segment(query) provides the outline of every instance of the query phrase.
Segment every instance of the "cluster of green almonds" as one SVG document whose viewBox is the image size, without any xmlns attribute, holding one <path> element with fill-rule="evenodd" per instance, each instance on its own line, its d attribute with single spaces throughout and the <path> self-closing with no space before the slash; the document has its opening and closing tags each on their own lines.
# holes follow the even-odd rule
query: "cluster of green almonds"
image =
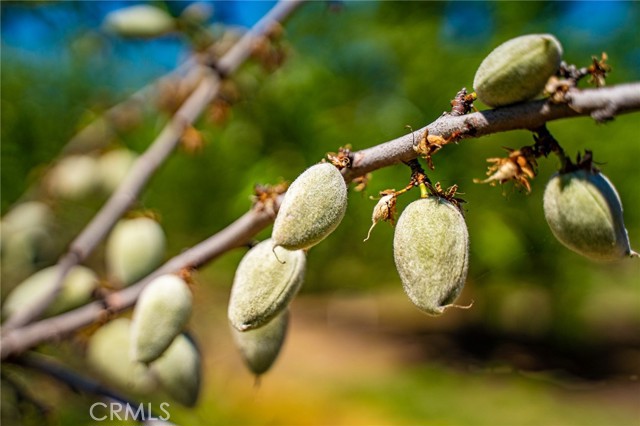
<svg viewBox="0 0 640 426">
<path fill-rule="evenodd" d="M 320 163 L 309 168 L 293 181 L 285 195 L 276 218 L 271 238 L 256 245 L 242 259 L 236 271 L 230 297 L 228 313 L 234 339 L 248 367 L 257 377 L 266 372 L 277 358 L 285 338 L 288 322 L 288 306 L 303 283 L 306 264 L 306 250 L 317 244 L 335 230 L 344 216 L 347 205 L 347 186 L 339 170 L 330 163 Z"/>
<path fill-rule="evenodd" d="M 173 399 L 187 406 L 194 406 L 199 394 L 201 382 L 201 358 L 196 343 L 184 331 L 192 310 L 192 295 L 187 283 L 176 275 L 163 275 L 152 280 L 141 293 L 134 310 L 132 319 L 119 318 L 101 327 L 90 339 L 87 355 L 90 364 L 107 378 L 116 384 L 135 393 L 148 394 L 159 386 Z"/>
<path fill-rule="evenodd" d="M 406 293 L 414 304 L 424 312 L 431 315 L 441 315 L 447 307 L 456 306 L 453 303 L 462 290 L 467 276 L 469 252 L 469 240 L 467 227 L 463 216 L 459 208 L 451 202 L 438 196 L 431 196 L 414 201 L 405 208 L 400 216 L 395 230 L 393 244 L 395 264 Z"/>
<path fill-rule="evenodd" d="M 320 242 L 338 227 L 347 209 L 347 187 L 340 171 L 333 164 L 321 163 L 308 168 L 289 187 L 277 215 L 271 237 L 250 249 L 238 265 L 231 290 L 228 313 L 233 338 L 248 368 L 258 377 L 267 372 L 277 358 L 285 339 L 289 321 L 289 305 L 304 281 L 307 250 Z M 159 386 L 180 403 L 192 407 L 197 400 L 201 384 L 201 357 L 195 341 L 184 332 L 192 310 L 192 293 L 187 283 L 176 275 L 163 275 L 152 280 L 141 293 L 131 319 L 119 318 L 101 327 L 90 339 L 87 354 L 89 363 L 114 383 L 136 393 L 149 395 Z M 439 315 L 454 304 L 466 281 L 469 256 L 469 236 L 464 217 L 458 205 L 438 194 L 412 202 L 403 211 L 396 225 L 393 242 L 394 260 L 406 294 L 419 309 L 430 315 Z M 621 202 L 613 186 L 603 175 L 595 171 L 580 170 L 552 176 L 544 193 L 544 213 L 550 228 L 559 241 L 576 252 L 593 259 L 611 260 L 633 255 L 623 221 Z M 484 59 L 475 76 L 474 87 L 479 99 L 487 105 L 498 107 L 532 99 L 541 93 L 549 77 L 557 71 L 562 57 L 562 46 L 551 34 L 534 34 L 515 38 L 499 46 Z M 165 236 L 159 224 L 150 218 L 121 219 L 110 235 L 106 245 L 106 263 L 110 278 L 122 286 L 130 285 L 154 270 L 160 263 L 164 254 Z M 111 192 L 120 183 L 135 160 L 131 153 L 120 151 L 103 156 L 101 166 L 89 156 L 68 157 L 55 167 L 49 182 L 51 192 L 67 198 L 77 198 L 90 191 L 95 183 L 94 169 L 101 170 L 103 186 Z M 172 30 L 174 20 L 155 7 L 135 6 L 110 15 L 104 25 L 123 35 L 150 36 Z M 54 315 L 88 302 L 99 281 L 94 272 L 77 265 L 67 276 L 60 292 L 45 314 Z M 58 268 L 51 267 L 36 273 L 15 288 L 4 304 L 3 314 L 10 315 L 39 301 L 48 291 Z M 374 211 L 373 222 L 388 218 L 390 211 L 388 202 L 394 195 L 386 195 Z M 3 231 L 11 224 L 3 219 Z"/>
<path fill-rule="evenodd" d="M 55 262 L 61 249 L 56 227 L 60 225 L 52 206 L 60 206 L 59 201 L 75 201 L 99 194 L 112 193 L 123 180 L 133 165 L 137 157 L 136 153 L 124 148 L 118 148 L 104 152 L 99 155 L 87 154 L 76 154 L 67 156 L 54 163 L 43 180 L 43 191 L 38 193 L 45 196 L 47 200 L 35 200 L 25 201 L 15 205 L 0 220 L 0 250 L 3 266 L 3 278 L 8 282 L 18 282 L 27 276 Z"/>
<path fill-rule="evenodd" d="M 552 175 L 545 189 L 543 205 L 545 217 L 552 232 L 561 243 L 570 249 L 590 259 L 604 261 L 616 260 L 630 256 L 639 256 L 631 248 L 627 232 L 624 225 L 622 204 L 619 195 L 609 180 L 597 170 L 580 170 Z"/>
<path fill-rule="evenodd" d="M 511 39 L 494 49 L 482 62 L 475 75 L 473 86 L 479 100 L 489 106 L 498 107 L 530 100 L 541 94 L 549 78 L 555 74 L 559 68 L 562 59 L 563 49 L 558 40 L 552 34 L 530 34 Z"/>
</svg>

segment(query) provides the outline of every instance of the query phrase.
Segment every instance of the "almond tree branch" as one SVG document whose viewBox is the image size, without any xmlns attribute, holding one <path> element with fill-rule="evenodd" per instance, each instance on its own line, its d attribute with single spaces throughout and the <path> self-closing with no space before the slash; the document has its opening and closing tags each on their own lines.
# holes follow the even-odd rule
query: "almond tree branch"
<svg viewBox="0 0 640 426">
<path fill-rule="evenodd" d="M 50 293 L 31 308 L 18 311 L 5 322 L 2 332 L 27 324 L 39 316 L 52 303 L 62 286 L 64 278 L 71 269 L 86 259 L 140 194 L 151 177 L 173 151 L 185 129 L 195 121 L 217 94 L 220 84 L 220 75 L 210 72 L 209 76 L 205 76 L 146 151 L 139 157 L 122 183 L 92 220 L 71 243 L 69 249 L 59 258 L 56 277 Z M 301 0 L 283 0 L 278 3 L 218 61 L 215 68 L 225 76 L 237 70 L 251 54 L 255 40 L 269 30 L 272 25 L 285 19 L 301 4 Z"/>
<path fill-rule="evenodd" d="M 117 313 L 130 307 L 134 304 L 145 285 L 157 276 L 169 273 L 176 273 L 185 268 L 196 268 L 205 264 L 231 249 L 245 245 L 259 232 L 270 224 L 273 220 L 273 216 L 269 212 L 253 209 L 219 232 L 190 249 L 183 252 L 168 261 L 155 271 L 138 282 L 122 290 L 112 293 L 104 300 L 92 302 L 77 309 L 15 329 L 7 330 L 2 337 L 0 352 L 2 359 L 18 354 L 43 342 L 61 338 L 76 330 L 88 325 L 111 314 Z"/>
<path fill-rule="evenodd" d="M 617 86 L 573 91 L 571 95 L 573 100 L 571 105 L 554 105 L 542 100 L 460 116 L 444 115 L 421 129 L 385 143 L 354 153 L 353 167 L 342 171 L 347 182 L 374 170 L 416 158 L 417 154 L 413 149 L 413 141 L 421 137 L 425 129 L 434 134 L 448 135 L 459 131 L 463 138 L 474 138 L 500 132 L 518 129 L 532 129 L 552 120 L 590 115 L 609 105 L 616 114 L 640 111 L 640 83 L 632 83 Z M 16 329 L 10 330 L 2 336 L 1 359 L 15 355 L 44 342 L 61 338 L 104 317 L 107 313 L 115 313 L 131 307 L 146 284 L 159 275 L 177 272 L 184 267 L 199 267 L 232 249 L 246 244 L 258 233 L 273 221 L 273 215 L 258 209 L 253 209 L 213 236 L 171 259 L 151 274 L 132 286 L 111 294 L 103 301 L 93 302 L 75 310 Z"/>
<path fill-rule="evenodd" d="M 569 92 L 570 104 L 554 104 L 544 100 L 533 101 L 495 109 L 478 112 L 460 116 L 444 115 L 425 127 L 388 142 L 353 153 L 352 167 L 342 171 L 347 181 L 377 169 L 416 158 L 418 155 L 413 148 L 414 141 L 419 141 L 427 129 L 430 134 L 446 137 L 457 134 L 459 139 L 475 138 L 496 133 L 519 129 L 534 129 L 550 121 L 580 116 L 591 116 L 599 121 L 616 115 L 640 110 L 640 82 L 631 83 L 592 89 L 574 89 Z"/>
<path fill-rule="evenodd" d="M 202 75 L 202 66 L 195 57 L 191 57 L 174 70 L 131 94 L 128 98 L 106 110 L 103 114 L 77 132 L 66 144 L 61 152 L 61 157 L 80 151 L 84 152 L 102 147 L 114 136 L 114 124 L 122 114 L 128 114 L 130 109 L 140 107 L 156 95 L 163 82 L 178 78 L 189 83 L 190 93 Z"/>
</svg>

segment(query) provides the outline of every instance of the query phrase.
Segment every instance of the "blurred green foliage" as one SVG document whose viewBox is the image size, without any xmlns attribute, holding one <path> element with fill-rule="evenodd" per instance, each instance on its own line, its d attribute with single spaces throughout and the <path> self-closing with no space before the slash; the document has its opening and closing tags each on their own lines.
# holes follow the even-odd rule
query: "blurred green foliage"
<svg viewBox="0 0 640 426">
<path fill-rule="evenodd" d="M 204 116 L 196 125 L 206 140 L 204 151 L 193 156 L 179 149 L 150 182 L 138 206 L 158 211 L 169 240 L 171 256 L 215 233 L 249 209 L 253 185 L 289 181 L 326 154 L 350 143 L 355 151 L 401 136 L 407 124 L 416 129 L 438 118 L 461 87 L 470 88 L 476 68 L 488 52 L 503 40 L 526 33 L 553 31 L 564 45 L 566 61 L 582 66 L 605 50 L 613 69 L 608 84 L 640 80 L 640 70 L 637 66 L 639 3 L 632 3 L 627 21 L 614 35 L 584 42 L 580 34 L 588 29 L 562 27 L 563 2 L 379 2 L 349 2 L 332 11 L 323 2 L 310 2 L 286 24 L 287 62 L 273 73 L 266 73 L 256 64 L 247 64 L 234 78 L 242 98 L 232 109 L 230 120 L 219 126 Z M 428 175 L 445 186 L 460 185 L 472 244 L 469 277 L 461 303 L 475 301 L 473 322 L 500 333 L 550 340 L 563 347 L 586 344 L 622 344 L 637 348 L 640 325 L 639 261 L 627 260 L 612 264 L 595 264 L 562 247 L 552 236 L 541 213 L 544 183 L 559 165 L 555 158 L 543 159 L 529 195 L 507 185 L 500 187 L 473 184 L 473 179 L 485 177 L 486 158 L 504 155 L 503 146 L 517 148 L 534 142 L 529 132 L 515 131 L 461 142 L 443 149 L 434 158 L 436 169 Z M 66 70 L 33 68 L 2 51 L 2 214 L 6 213 L 36 181 L 79 127 L 123 96 L 95 84 L 81 64 Z M 376 171 L 365 193 L 351 193 L 346 217 L 336 232 L 310 252 L 304 293 L 402 291 L 393 262 L 392 247 L 393 229 L 384 222 L 375 228 L 369 241 L 364 243 L 375 201 L 368 199 L 384 189 L 406 186 L 410 169 L 399 165 Z M 638 190 L 640 150 L 637 112 L 601 125 L 586 117 L 548 123 L 549 129 L 570 155 L 591 148 L 601 169 L 617 187 L 625 208 L 625 219 L 632 245 L 640 249 L 640 199 Z M 430 399 L 431 395 L 413 395 L 407 421 L 433 421 L 439 424 L 496 424 L 476 417 L 447 417 L 455 409 L 458 383 L 429 370 L 390 383 L 392 390 L 418 386 L 410 381 L 423 380 L 443 388 L 449 409 L 422 418 L 421 398 Z M 75 202 L 49 200 L 58 216 L 59 239 L 67 242 L 90 218 L 105 198 L 96 194 L 89 199 Z M 119 135 L 111 144 L 143 152 L 168 118 L 148 111 L 138 129 Z M 201 282 L 228 289 L 242 251 L 234 251 L 203 269 Z M 384 407 L 396 404 L 386 398 L 390 389 L 385 386 L 358 394 Z M 452 10 L 468 8 L 464 24 L 451 29 Z M 413 191 L 399 199 L 398 211 L 419 195 Z M 548 400 L 540 402 L 552 419 L 557 406 Z M 100 273 L 104 273 L 99 251 L 90 261 Z M 469 399 L 479 411 L 487 404 Z M 3 279 L 3 289 L 16 285 Z M 506 395 L 502 407 L 513 403 Z M 268 238 L 270 228 L 258 236 Z M 89 62 L 92 52 L 83 52 Z"/>
</svg>

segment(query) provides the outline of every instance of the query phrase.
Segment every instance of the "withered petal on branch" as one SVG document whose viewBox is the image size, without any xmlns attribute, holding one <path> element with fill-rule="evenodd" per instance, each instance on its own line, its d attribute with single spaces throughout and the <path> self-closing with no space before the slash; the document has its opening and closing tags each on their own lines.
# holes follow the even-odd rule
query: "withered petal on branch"
<svg viewBox="0 0 640 426">
<path fill-rule="evenodd" d="M 513 150 L 506 148 L 510 153 L 508 157 L 504 158 L 490 158 L 486 161 L 494 164 L 488 167 L 487 175 L 490 176 L 485 180 L 474 179 L 474 183 L 489 183 L 493 185 L 497 182 L 503 184 L 512 180 L 517 184 L 525 188 L 527 192 L 531 191 L 529 179 L 533 179 L 536 175 L 537 162 L 533 152 L 530 147 L 525 147 L 519 150 Z"/>
</svg>

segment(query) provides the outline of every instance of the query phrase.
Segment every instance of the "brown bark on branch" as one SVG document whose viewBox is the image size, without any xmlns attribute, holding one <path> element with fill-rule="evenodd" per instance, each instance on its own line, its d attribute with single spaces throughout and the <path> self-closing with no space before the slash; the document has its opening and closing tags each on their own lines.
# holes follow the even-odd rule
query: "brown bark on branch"
<svg viewBox="0 0 640 426">
<path fill-rule="evenodd" d="M 354 160 L 351 168 L 342 171 L 347 181 L 377 169 L 416 158 L 418 155 L 413 148 L 414 141 L 419 141 L 427 129 L 430 134 L 446 137 L 455 134 L 459 134 L 459 139 L 476 138 L 490 134 L 519 129 L 535 129 L 550 121 L 579 116 L 592 116 L 599 121 L 605 118 L 611 118 L 616 115 L 640 110 L 640 82 L 632 83 L 594 89 L 572 90 L 569 94 L 571 102 L 567 104 L 553 104 L 545 100 L 540 100 L 459 116 L 445 114 L 427 126 L 388 142 L 353 153 Z"/>
<path fill-rule="evenodd" d="M 458 131 L 463 139 L 477 137 L 510 130 L 536 128 L 549 121 L 579 116 L 588 116 L 605 108 L 617 114 L 640 111 L 640 83 L 631 83 L 617 86 L 575 91 L 571 93 L 573 104 L 551 104 L 544 100 L 531 102 L 460 116 L 443 115 L 428 126 L 388 142 L 354 153 L 353 167 L 343 170 L 344 178 L 348 181 L 378 169 L 415 158 L 419 155 L 413 149 L 414 140 L 419 140 L 427 128 L 431 134 L 446 136 Z M 19 328 L 7 331 L 2 337 L 1 359 L 22 352 L 44 342 L 58 339 L 102 318 L 108 313 L 119 312 L 133 305 L 144 286 L 152 279 L 161 274 L 174 273 L 185 267 L 198 267 L 214 259 L 227 251 L 246 244 L 259 232 L 272 222 L 273 218 L 268 212 L 253 209 L 220 232 L 170 260 L 153 273 L 132 286 L 112 294 L 104 301 L 93 302 L 73 311 Z"/>
</svg>

